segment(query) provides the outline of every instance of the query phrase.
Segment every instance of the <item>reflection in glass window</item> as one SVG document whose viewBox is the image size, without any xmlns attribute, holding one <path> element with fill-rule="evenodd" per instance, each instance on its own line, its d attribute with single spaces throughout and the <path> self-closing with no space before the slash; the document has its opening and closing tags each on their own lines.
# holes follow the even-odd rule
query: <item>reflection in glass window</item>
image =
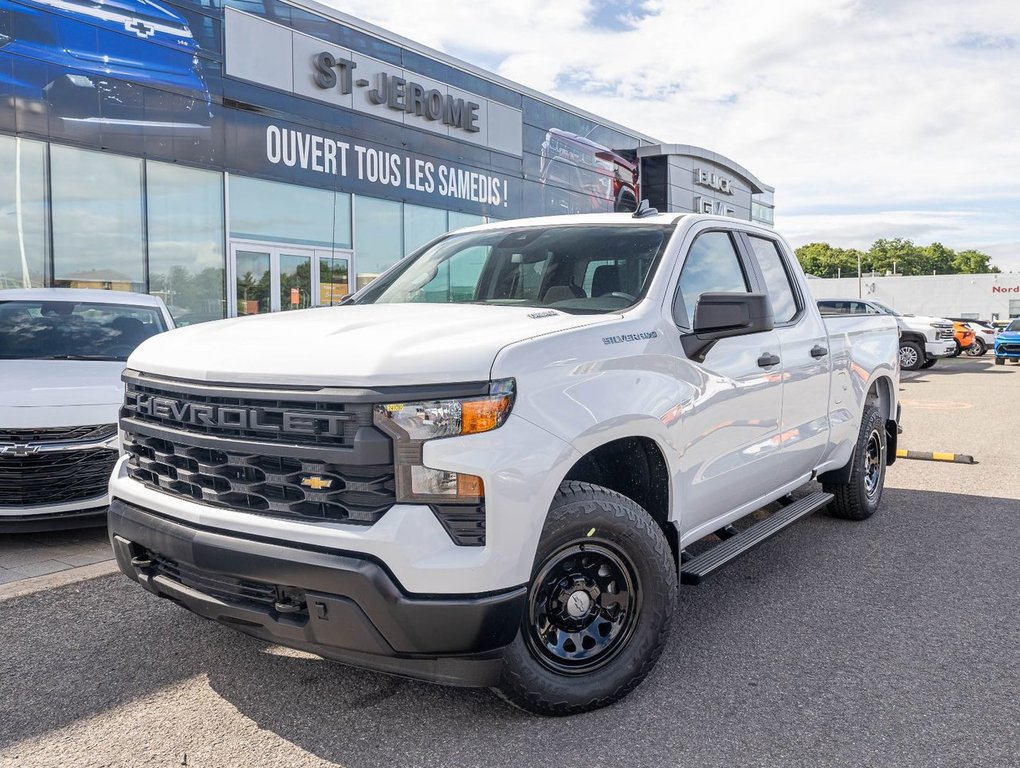
<svg viewBox="0 0 1020 768">
<path fill-rule="evenodd" d="M 162 298 L 178 322 L 185 325 L 225 317 L 223 237 L 222 173 L 186 168 L 175 164 L 149 161 L 146 168 L 147 202 L 147 230 L 149 242 L 149 292 Z"/>
<path fill-rule="evenodd" d="M 451 211 L 449 214 L 449 231 L 453 231 L 462 228 L 476 226 L 486 223 L 485 217 L 480 215 L 456 212 Z"/>
<path fill-rule="evenodd" d="M 58 300 L 0 301 L 0 359 L 125 360 L 140 343 L 151 336 L 166 330 L 166 323 L 155 307 Z"/>
<path fill-rule="evenodd" d="M 689 329 L 693 327 L 693 319 L 698 299 L 703 292 L 747 292 L 749 289 L 734 246 L 729 235 L 724 232 L 709 232 L 698 236 L 685 259 L 679 283 L 682 307 L 678 301 L 673 311 L 675 320 L 680 327 Z"/>
<path fill-rule="evenodd" d="M 44 273 L 48 246 L 46 204 L 45 144 L 12 137 L 0 136 L 0 288 L 40 287 L 44 285 Z"/>
<path fill-rule="evenodd" d="M 401 203 L 359 196 L 355 205 L 356 228 L 355 263 L 357 270 L 357 289 L 361 288 L 402 257 L 402 230 Z"/>
<path fill-rule="evenodd" d="M 233 238 L 326 246 L 350 247 L 350 196 L 343 193 L 232 175 L 229 184 L 230 230 Z"/>
<path fill-rule="evenodd" d="M 263 313 L 271 311 L 271 285 L 270 254 L 265 252 L 237 250 L 235 254 L 236 274 L 236 294 L 237 312 L 239 316 Z"/>
<path fill-rule="evenodd" d="M 776 323 L 789 322 L 798 312 L 797 300 L 790 279 L 775 241 L 751 236 L 750 240 L 759 266 L 762 271 Z"/>
<path fill-rule="evenodd" d="M 284 311 L 311 307 L 311 257 L 282 253 L 279 257 L 280 265 L 280 309 Z"/>
<path fill-rule="evenodd" d="M 404 255 L 408 254 L 447 231 L 447 211 L 440 209 L 404 204 Z"/>
<path fill-rule="evenodd" d="M 51 184 L 53 231 L 54 285 L 58 287 L 91 288 L 137 291 L 144 290 L 144 252 L 142 186 L 142 159 L 53 144 L 51 148 Z"/>
<path fill-rule="evenodd" d="M 321 257 L 319 268 L 320 306 L 331 306 L 339 303 L 349 292 L 349 260 L 345 257 Z"/>
</svg>

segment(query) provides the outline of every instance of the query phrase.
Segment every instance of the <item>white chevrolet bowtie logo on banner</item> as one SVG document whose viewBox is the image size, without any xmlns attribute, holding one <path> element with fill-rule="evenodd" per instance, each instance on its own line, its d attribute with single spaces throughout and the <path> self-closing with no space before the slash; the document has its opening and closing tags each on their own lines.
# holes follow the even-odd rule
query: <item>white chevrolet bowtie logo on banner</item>
<svg viewBox="0 0 1020 768">
<path fill-rule="evenodd" d="M 153 36 L 155 32 L 155 27 L 151 26 L 140 20 L 130 19 L 124 22 L 125 29 L 130 32 L 132 32 L 141 38 L 147 38 Z"/>
</svg>

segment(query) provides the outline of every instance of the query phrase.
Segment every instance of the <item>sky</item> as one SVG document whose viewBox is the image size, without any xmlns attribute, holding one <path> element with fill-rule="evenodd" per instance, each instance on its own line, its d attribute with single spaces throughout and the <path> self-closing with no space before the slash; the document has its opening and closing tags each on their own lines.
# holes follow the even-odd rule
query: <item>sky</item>
<svg viewBox="0 0 1020 768">
<path fill-rule="evenodd" d="M 937 241 L 955 249 L 979 248 L 1005 271 L 1020 271 L 1020 0 L 714 0 L 392 0 L 319 0 L 369 22 L 668 143 L 700 145 L 731 158 L 776 189 L 776 228 L 795 246 L 821 240 L 840 247 L 868 248 L 876 238 L 906 237 L 922 245 Z"/>
</svg>

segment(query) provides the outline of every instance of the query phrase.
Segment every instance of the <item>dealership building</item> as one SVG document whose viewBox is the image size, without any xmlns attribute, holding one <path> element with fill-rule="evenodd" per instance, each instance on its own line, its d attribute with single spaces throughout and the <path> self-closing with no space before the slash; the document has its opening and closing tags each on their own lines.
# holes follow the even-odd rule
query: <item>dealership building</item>
<svg viewBox="0 0 1020 768">
<path fill-rule="evenodd" d="M 335 303 L 405 255 L 446 231 L 487 221 L 548 214 L 632 210 L 643 197 L 660 210 L 712 212 L 772 225 L 773 190 L 736 162 L 704 148 L 663 143 L 316 3 L 275 0 L 0 0 L 0 288 L 31 286 L 98 287 L 161 295 L 182 322 Z"/>
</svg>

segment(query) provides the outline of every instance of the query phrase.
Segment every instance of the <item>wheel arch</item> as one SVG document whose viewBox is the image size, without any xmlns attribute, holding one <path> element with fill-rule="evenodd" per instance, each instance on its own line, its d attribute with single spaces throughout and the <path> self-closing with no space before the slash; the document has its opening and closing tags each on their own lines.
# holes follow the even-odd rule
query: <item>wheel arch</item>
<svg viewBox="0 0 1020 768">
<path fill-rule="evenodd" d="M 673 492 L 671 472 L 665 451 L 655 439 L 646 435 L 631 435 L 612 439 L 588 449 L 573 465 L 562 478 L 562 482 L 573 481 L 586 482 L 601 486 L 627 497 L 643 508 L 662 530 L 676 556 L 679 544 L 678 530 L 671 519 Z"/>
</svg>

